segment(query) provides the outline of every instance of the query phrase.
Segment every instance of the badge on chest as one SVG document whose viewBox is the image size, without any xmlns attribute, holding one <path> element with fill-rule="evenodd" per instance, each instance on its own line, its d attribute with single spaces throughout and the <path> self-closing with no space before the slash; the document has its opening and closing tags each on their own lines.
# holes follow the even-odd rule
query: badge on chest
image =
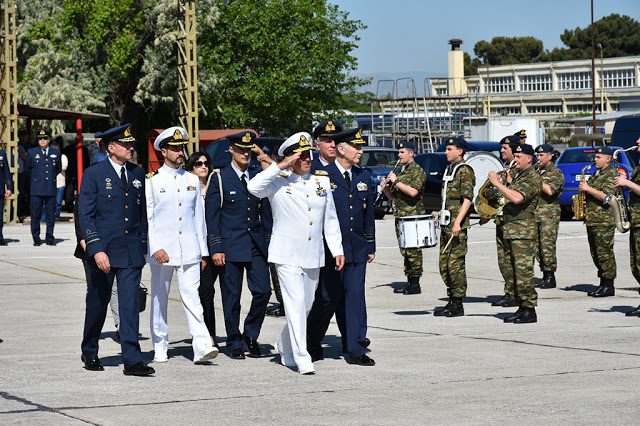
<svg viewBox="0 0 640 426">
<path fill-rule="evenodd" d="M 320 197 L 326 197 L 327 195 L 327 191 L 317 179 L 316 182 L 317 186 L 316 191 L 316 195 Z"/>
<path fill-rule="evenodd" d="M 111 179 L 110 178 L 106 178 L 105 181 L 105 189 L 110 190 L 112 189 Z"/>
<path fill-rule="evenodd" d="M 358 182 L 357 186 L 357 190 L 360 192 L 367 191 L 368 189 L 368 185 L 366 183 L 362 182 Z"/>
</svg>

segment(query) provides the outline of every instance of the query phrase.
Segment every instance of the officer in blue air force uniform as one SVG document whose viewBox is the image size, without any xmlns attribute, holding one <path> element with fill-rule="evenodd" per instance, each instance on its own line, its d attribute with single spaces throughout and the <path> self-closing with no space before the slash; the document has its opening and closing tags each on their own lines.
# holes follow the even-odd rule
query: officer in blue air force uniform
<svg viewBox="0 0 640 426">
<path fill-rule="evenodd" d="M 261 329 L 271 292 L 267 259 L 267 250 L 272 224 L 270 205 L 267 199 L 260 199 L 249 193 L 247 189 L 248 182 L 256 176 L 258 170 L 248 171 L 248 163 L 256 136 L 254 132 L 243 132 L 226 137 L 230 140 L 230 149 L 233 162 L 220 170 L 222 190 L 217 179 L 212 177 L 205 199 L 209 251 L 216 266 L 224 266 L 224 278 L 221 284 L 221 293 L 227 338 L 226 343 L 231 359 L 245 359 L 243 340 L 246 344 L 251 357 L 259 357 L 261 353 L 257 340 Z M 247 270 L 247 285 L 252 294 L 252 302 L 244 324 L 244 332 L 240 334 L 240 299 L 242 288 L 244 270 Z"/>
<path fill-rule="evenodd" d="M 5 246 L 8 244 L 4 241 L 2 232 L 3 228 L 3 224 L 4 198 L 11 196 L 14 188 L 13 185 L 13 181 L 10 172 L 9 160 L 4 150 L 0 149 L 0 246 Z"/>
<path fill-rule="evenodd" d="M 365 277 L 366 267 L 375 257 L 375 222 L 373 201 L 375 197 L 375 189 L 371 184 L 371 173 L 356 165 L 360 160 L 365 141 L 361 138 L 361 129 L 354 129 L 333 135 L 336 145 L 336 160 L 324 168 L 330 179 L 331 188 L 341 231 L 345 262 L 344 268 L 340 271 L 335 270 L 333 261 L 327 262 L 322 270 L 325 279 L 320 282 L 312 309 L 308 318 L 308 344 L 310 354 L 317 359 L 322 359 L 322 351 L 321 342 L 326 333 L 329 323 L 334 312 L 338 323 L 350 364 L 371 366 L 376 363 L 365 354 L 366 330 Z"/>
<path fill-rule="evenodd" d="M 149 375 L 156 372 L 144 363 L 138 341 L 139 321 L 138 290 L 144 265 L 147 242 L 147 219 L 143 169 L 128 161 L 132 158 L 134 137 L 131 132 L 131 124 L 107 130 L 102 136 L 109 153 L 109 158 L 88 168 L 83 177 L 79 199 L 79 213 L 80 227 L 84 234 L 87 260 L 91 270 L 91 279 L 87 289 L 84 334 L 82 345 L 82 360 L 87 370 L 100 371 L 104 369 L 98 357 L 98 342 L 105 318 L 114 279 L 116 276 L 119 303 L 121 347 L 125 375 Z"/>
<path fill-rule="evenodd" d="M 55 245 L 54 237 L 55 211 L 56 195 L 57 191 L 56 184 L 56 178 L 62 167 L 60 150 L 49 147 L 50 139 L 50 131 L 41 128 L 37 135 L 39 146 L 29 149 L 25 161 L 25 169 L 31 176 L 31 184 L 30 188 L 31 198 L 30 204 L 31 208 L 31 231 L 35 247 L 41 245 L 40 232 L 40 221 L 43 203 L 45 204 L 46 222 L 46 234 L 45 241 L 47 245 Z"/>
<path fill-rule="evenodd" d="M 343 128 L 341 123 L 338 120 L 330 119 L 321 122 L 313 131 L 314 147 L 318 150 L 317 155 L 313 155 L 311 167 L 311 171 L 321 170 L 334 161 L 336 157 L 336 143 L 334 140 L 333 135 L 342 132 Z"/>
</svg>

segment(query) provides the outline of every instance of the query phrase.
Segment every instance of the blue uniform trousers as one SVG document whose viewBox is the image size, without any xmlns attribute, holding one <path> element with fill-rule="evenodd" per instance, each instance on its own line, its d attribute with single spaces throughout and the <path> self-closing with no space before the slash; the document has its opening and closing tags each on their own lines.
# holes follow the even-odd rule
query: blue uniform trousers
<svg viewBox="0 0 640 426">
<path fill-rule="evenodd" d="M 251 262 L 234 262 L 226 261 L 221 286 L 221 294 L 226 331 L 227 335 L 226 345 L 229 351 L 243 347 L 242 336 L 239 329 L 240 319 L 240 301 L 244 271 L 246 270 L 248 287 L 252 294 L 252 302 L 244 323 L 244 332 L 249 338 L 257 340 L 262 326 L 271 292 L 268 265 L 265 257 L 253 245 Z"/>
<path fill-rule="evenodd" d="M 85 320 L 82 346 L 82 353 L 87 357 L 98 356 L 98 342 L 104 323 L 108 305 L 111 299 L 112 284 L 117 277 L 117 285 L 120 320 L 120 334 L 121 350 L 125 368 L 129 367 L 143 361 L 138 341 L 139 325 L 139 307 L 138 290 L 143 268 L 112 268 L 107 275 L 97 267 L 95 261 L 92 257 L 88 262 L 91 269 L 91 279 L 87 287 Z"/>
<path fill-rule="evenodd" d="M 3 240 L 3 234 L 4 210 L 4 192 L 0 197 L 0 240 Z"/>
<path fill-rule="evenodd" d="M 46 234 L 45 238 L 46 242 L 54 242 L 54 236 L 53 234 L 54 230 L 55 218 L 56 196 L 45 196 L 31 195 L 31 201 L 30 205 L 31 215 L 31 231 L 34 242 L 41 242 L 40 233 L 40 220 L 42 215 L 43 203 L 45 207 L 46 225 Z"/>
<path fill-rule="evenodd" d="M 326 263 L 321 271 L 322 277 L 320 281 L 313 307 L 308 318 L 308 345 L 310 350 L 319 349 L 328 328 L 331 319 L 334 313 L 342 337 L 342 341 L 350 357 L 359 357 L 365 353 L 364 343 L 367 330 L 367 319 L 365 297 L 365 284 L 366 262 L 354 263 L 345 263 L 344 268 L 339 272 L 334 269 L 335 263 L 331 261 Z"/>
</svg>

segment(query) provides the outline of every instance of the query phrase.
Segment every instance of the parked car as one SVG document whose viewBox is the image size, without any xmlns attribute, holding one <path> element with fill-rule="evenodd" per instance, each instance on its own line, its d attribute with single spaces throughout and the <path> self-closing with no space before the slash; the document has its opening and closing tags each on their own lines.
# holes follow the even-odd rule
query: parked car
<svg viewBox="0 0 640 426">
<path fill-rule="evenodd" d="M 360 166 L 367 169 L 371 172 L 372 178 L 371 184 L 377 189 L 380 184 L 393 169 L 398 160 L 398 154 L 396 149 L 387 147 L 382 147 L 364 146 L 360 162 Z M 388 199 L 383 193 L 376 208 L 375 215 L 376 219 L 381 219 L 389 211 L 391 204 Z"/>
<path fill-rule="evenodd" d="M 441 194 L 443 182 L 442 178 L 448 163 L 445 153 L 445 144 L 441 144 L 438 148 L 437 152 L 419 154 L 415 156 L 415 160 L 425 171 L 426 175 L 426 179 L 423 197 L 423 203 L 424 207 L 427 212 L 438 210 L 441 208 Z M 501 145 L 497 142 L 469 142 L 469 148 L 466 153 L 478 151 L 482 151 L 491 153 L 500 159 L 500 151 Z"/>
<path fill-rule="evenodd" d="M 578 193 L 578 188 L 581 178 L 581 171 L 586 166 L 593 163 L 597 147 L 577 147 L 566 149 L 557 160 L 556 165 L 563 173 L 565 180 L 563 191 L 560 202 L 563 219 L 569 219 L 573 217 L 572 204 L 572 196 Z M 621 152 L 618 158 L 619 166 L 619 173 L 624 173 L 628 179 L 635 167 L 635 162 L 627 153 Z M 596 171 L 595 165 L 585 170 L 585 180 Z M 612 150 L 621 149 L 617 146 L 611 146 Z"/>
</svg>

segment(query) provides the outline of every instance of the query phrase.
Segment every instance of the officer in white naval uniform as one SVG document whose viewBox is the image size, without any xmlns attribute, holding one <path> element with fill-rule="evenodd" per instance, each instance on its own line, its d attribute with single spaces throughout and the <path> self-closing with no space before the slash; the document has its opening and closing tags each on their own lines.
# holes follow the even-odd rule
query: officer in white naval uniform
<svg viewBox="0 0 640 426">
<path fill-rule="evenodd" d="M 268 197 L 273 210 L 273 229 L 268 251 L 268 261 L 275 264 L 282 291 L 287 323 L 274 346 L 281 356 L 281 364 L 290 367 L 297 367 L 300 374 L 314 374 L 315 370 L 306 346 L 306 318 L 312 306 L 321 268 L 325 259 L 323 239 L 323 230 L 326 242 L 336 261 L 336 270 L 342 269 L 344 261 L 341 232 L 330 187 L 327 171 L 320 170 L 311 175 L 310 134 L 301 131 L 287 139 L 280 147 L 278 155 L 285 158 L 279 163 L 273 163 L 249 182 L 248 190 L 258 198 Z"/>
<path fill-rule="evenodd" d="M 203 206 L 201 201 L 199 177 L 184 170 L 181 166 L 184 162 L 183 148 L 187 141 L 187 131 L 180 127 L 171 127 L 160 134 L 154 142 L 154 148 L 160 151 L 164 157 L 164 165 L 156 172 L 148 174 L 146 183 L 147 211 L 149 227 L 149 251 L 147 259 L 151 269 L 151 309 L 150 316 L 152 341 L 154 346 L 154 362 L 166 362 L 168 346 L 167 308 L 169 291 L 174 269 L 177 274 L 180 293 L 192 339 L 194 355 L 193 361 L 197 364 L 215 358 L 218 354 L 218 349 L 212 346 L 208 330 L 204 322 L 203 311 L 199 296 L 200 270 L 204 263 L 203 257 L 208 256 Z"/>
</svg>

